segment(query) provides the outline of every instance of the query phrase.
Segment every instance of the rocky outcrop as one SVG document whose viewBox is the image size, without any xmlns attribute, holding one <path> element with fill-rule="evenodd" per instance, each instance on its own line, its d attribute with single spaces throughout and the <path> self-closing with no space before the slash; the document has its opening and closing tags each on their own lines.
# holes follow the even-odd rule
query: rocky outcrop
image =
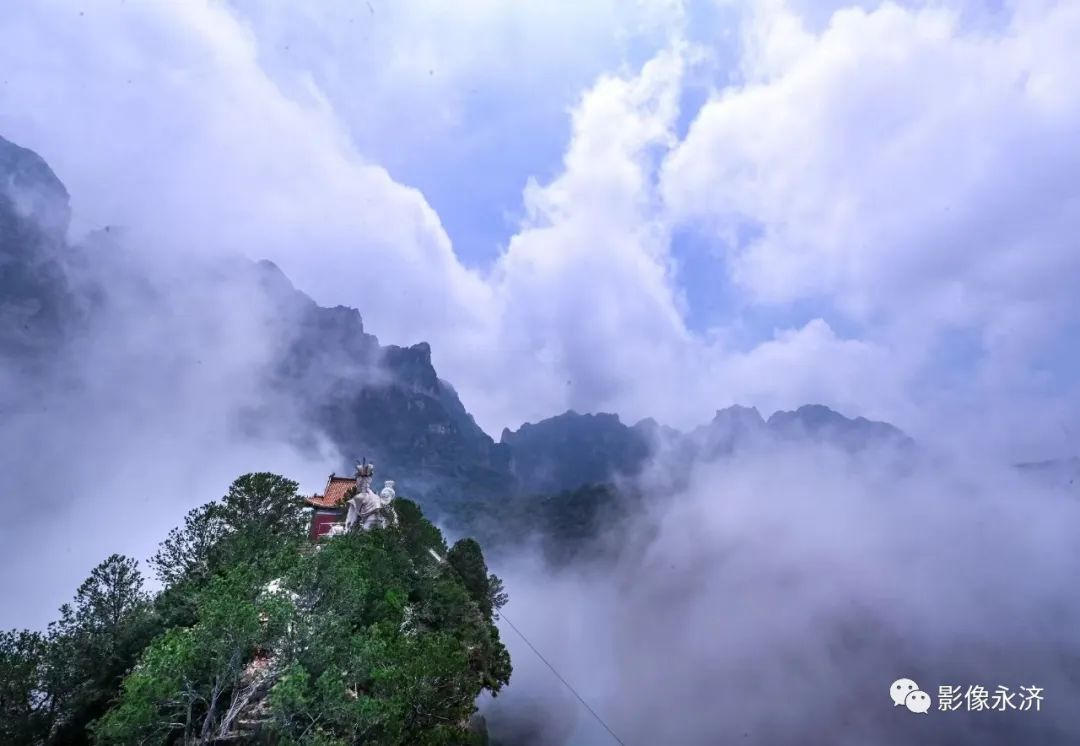
<svg viewBox="0 0 1080 746">
<path fill-rule="evenodd" d="M 468 493 L 491 497 L 513 493 L 513 482 L 503 450 L 477 425 L 450 384 L 439 378 L 433 365 L 430 346 L 423 342 L 408 347 L 381 345 L 377 337 L 366 332 L 358 310 L 341 306 L 325 309 L 293 287 L 277 267 L 267 261 L 258 264 L 261 284 L 281 313 L 275 322 L 281 331 L 281 360 L 273 374 L 274 387 L 297 402 L 297 408 L 313 427 L 326 432 L 344 454 L 373 461 L 388 479 L 408 475 L 408 488 L 412 494 L 428 501 L 452 500 Z"/>
<path fill-rule="evenodd" d="M 572 411 L 503 433 L 497 444 L 474 422 L 451 385 L 437 375 L 428 343 L 409 346 L 384 345 L 365 329 L 360 311 L 344 306 L 322 307 L 294 286 L 275 264 L 235 258 L 204 266 L 181 267 L 182 283 L 215 289 L 205 297 L 230 297 L 233 292 L 263 309 L 260 337 L 276 343 L 265 371 L 252 371 L 253 378 L 276 394 L 273 402 L 247 414 L 246 426 L 255 431 L 283 401 L 292 410 L 289 417 L 329 436 L 346 459 L 368 457 L 386 478 L 409 477 L 401 486 L 429 505 L 462 499 L 499 499 L 514 495 L 552 494 L 639 474 L 659 447 L 680 463 L 697 458 L 717 458 L 771 439 L 827 441 L 854 452 L 874 443 L 904 444 L 911 441 L 887 423 L 848 418 L 818 404 L 790 412 L 777 412 L 766 423 L 756 409 L 736 406 L 718 411 L 710 423 L 684 434 L 647 419 L 629 427 L 614 414 L 580 414 Z M 88 313 L 146 316 L 141 333 L 153 335 L 155 323 L 185 313 L 168 305 L 167 289 L 177 278 L 157 278 L 122 242 L 121 232 L 106 228 L 72 249 L 64 241 L 70 212 L 67 190 L 38 155 L 0 138 L 0 350 L 19 362 L 50 359 L 34 352 L 53 352 L 78 307 Z M 110 307 L 109 294 L 124 298 L 119 306 Z"/>
<path fill-rule="evenodd" d="M 615 414 L 581 414 L 569 412 L 535 423 L 526 423 L 516 431 L 504 430 L 499 442 L 508 449 L 511 471 L 520 487 L 532 493 L 548 493 L 559 492 L 584 485 L 606 482 L 619 475 L 633 476 L 639 472 L 650 454 L 649 438 L 644 431 L 626 426 Z"/>
<path fill-rule="evenodd" d="M 862 451 L 869 447 L 892 446 L 907 448 L 915 444 L 909 437 L 893 425 L 860 417 L 850 419 L 820 404 L 800 406 L 796 411 L 782 411 L 774 413 L 766 424 L 772 433 L 786 440 L 809 439 L 828 442 L 853 452 Z"/>
<path fill-rule="evenodd" d="M 69 198 L 64 186 L 41 157 L 0 137 L 0 354 L 18 360 L 25 366 L 33 366 L 59 341 L 74 305 L 61 262 L 70 215 Z"/>
</svg>

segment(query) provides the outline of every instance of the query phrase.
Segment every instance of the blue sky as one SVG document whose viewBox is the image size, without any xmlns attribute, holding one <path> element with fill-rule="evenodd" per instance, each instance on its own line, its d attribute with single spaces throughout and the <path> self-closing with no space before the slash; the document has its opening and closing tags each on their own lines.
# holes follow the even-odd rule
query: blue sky
<svg viewBox="0 0 1080 746">
<path fill-rule="evenodd" d="M 890 420 L 919 436 L 966 442 L 1017 458 L 1058 449 L 1063 424 L 1077 417 L 1074 289 L 1078 275 L 1080 92 L 1078 88 L 1080 8 L 1067 1 L 910 3 L 712 0 L 519 4 L 486 0 L 300 4 L 243 0 L 129 6 L 116 0 L 82 13 L 62 1 L 5 8 L 0 33 L 0 66 L 21 71 L 0 89 L 0 131 L 43 154 L 68 183 L 79 226 L 124 223 L 164 258 L 200 252 L 270 258 L 318 302 L 357 306 L 371 330 L 390 343 L 432 342 L 436 364 L 489 433 L 572 408 L 693 426 L 730 403 L 754 404 L 766 412 L 814 401 L 854 414 Z"/>
</svg>

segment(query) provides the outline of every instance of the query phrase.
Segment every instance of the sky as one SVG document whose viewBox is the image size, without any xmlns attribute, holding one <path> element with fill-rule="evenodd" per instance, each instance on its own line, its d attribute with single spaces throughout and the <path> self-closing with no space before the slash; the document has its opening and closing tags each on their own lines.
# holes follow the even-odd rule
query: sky
<svg viewBox="0 0 1080 746">
<path fill-rule="evenodd" d="M 0 11 L 0 132 L 45 156 L 73 193 L 74 233 L 109 224 L 135 225 L 155 237 L 153 252 L 236 252 L 277 262 L 298 287 L 321 303 L 354 305 L 384 342 L 431 341 L 436 366 L 489 433 L 572 408 L 690 426 L 730 403 L 755 404 L 766 412 L 811 401 L 897 424 L 918 437 L 965 443 L 1011 459 L 1066 455 L 1077 404 L 1073 292 L 1080 256 L 1073 243 L 1080 214 L 1076 181 L 1080 103 L 1075 76 L 1080 9 L 1072 2 L 918 3 L 605 1 L 519 4 L 480 0 L 465 2 L 127 2 L 11 4 Z"/>
</svg>

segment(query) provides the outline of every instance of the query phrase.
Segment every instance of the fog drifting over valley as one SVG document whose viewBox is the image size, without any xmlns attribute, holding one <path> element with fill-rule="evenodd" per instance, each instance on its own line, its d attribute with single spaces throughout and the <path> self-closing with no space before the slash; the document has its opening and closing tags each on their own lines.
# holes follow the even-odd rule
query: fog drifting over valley
<svg viewBox="0 0 1080 746">
<path fill-rule="evenodd" d="M 574 566 L 553 574 L 533 558 L 501 559 L 496 566 L 512 591 L 506 614 L 628 745 L 653 743 L 850 744 L 1072 742 L 1080 731 L 1074 708 L 1080 688 L 1076 665 L 1080 651 L 1080 603 L 1066 590 L 1080 565 L 1075 535 L 1080 506 L 1071 487 L 1038 488 L 1009 471 L 982 464 L 923 463 L 901 475 L 879 455 L 858 460 L 825 447 L 809 447 L 751 454 L 694 467 L 688 489 L 670 494 L 653 484 L 650 515 L 609 531 L 624 547 L 617 563 Z M 502 631 L 516 662 L 510 689 L 486 706 L 492 726 L 525 736 L 521 743 L 601 744 L 614 742 L 504 623 Z M 1042 712 L 937 712 L 938 685 L 1045 688 Z M 934 698 L 934 709 L 924 718 L 892 705 L 888 687 L 898 678 L 912 678 Z"/>
<path fill-rule="evenodd" d="M 69 267 L 68 280 L 74 288 L 100 282 L 100 306 L 70 344 L 54 344 L 44 371 L 24 371 L 24 361 L 8 361 L 0 369 L 4 418 L 0 434 L 2 485 L 6 519 L 0 526 L 0 559 L 5 567 L 0 586 L 6 600 L 3 625 L 43 627 L 95 564 L 114 552 L 145 559 L 189 508 L 220 497 L 236 475 L 253 471 L 275 471 L 301 481 L 309 492 L 321 487 L 325 475 L 342 464 L 341 455 L 290 410 L 290 402 L 267 384 L 268 365 L 279 351 L 281 326 L 267 323 L 282 312 L 271 308 L 249 265 L 239 259 L 210 267 L 145 259 L 138 236 L 99 238 L 103 245 L 76 250 L 89 264 L 84 273 Z"/>
</svg>

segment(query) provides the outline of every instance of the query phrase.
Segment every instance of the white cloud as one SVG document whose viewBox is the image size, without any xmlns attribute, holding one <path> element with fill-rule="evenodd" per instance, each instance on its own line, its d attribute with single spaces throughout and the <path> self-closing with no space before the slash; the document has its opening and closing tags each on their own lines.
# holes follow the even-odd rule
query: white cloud
<svg viewBox="0 0 1080 746">
<path fill-rule="evenodd" d="M 905 400 L 902 384 L 906 371 L 896 370 L 891 350 L 873 342 L 839 337 L 823 319 L 814 319 L 799 329 L 778 330 L 773 339 L 764 341 L 746 353 L 732 353 L 724 359 L 728 380 L 728 388 L 764 408 L 766 413 L 779 409 L 793 409 L 807 402 L 826 401 L 843 412 L 857 412 L 873 417 L 908 413 L 904 410 Z"/>
<path fill-rule="evenodd" d="M 529 218 L 494 268 L 491 279 L 500 303 L 490 352 L 499 364 L 492 372 L 498 381 L 522 372 L 528 378 L 531 397 L 525 418 L 545 416 L 561 406 L 593 409 L 600 402 L 623 407 L 639 403 L 640 381 L 668 374 L 689 341 L 673 300 L 666 262 L 667 237 L 663 225 L 652 218 L 650 150 L 671 142 L 683 61 L 678 53 L 668 52 L 653 59 L 636 77 L 605 77 L 586 93 L 573 115 L 573 136 L 560 174 L 546 186 L 531 182 L 524 195 Z M 493 418 L 479 401 L 481 419 Z M 496 402 L 495 411 L 510 403 Z"/>
<path fill-rule="evenodd" d="M 515 625 L 625 742 L 708 744 L 721 742 L 866 744 L 1051 742 L 1072 740 L 1080 727 L 1068 703 L 1078 688 L 1069 661 L 1080 645 L 1073 622 L 1080 610 L 1067 588 L 1080 562 L 1071 527 L 1079 517 L 1076 503 L 1061 490 L 1038 488 L 999 466 L 920 465 L 902 474 L 873 458 L 856 460 L 821 447 L 738 457 L 691 467 L 685 490 L 647 482 L 648 507 L 627 526 L 609 526 L 603 538 L 621 549 L 615 562 L 579 562 L 555 574 L 516 558 L 494 567 L 510 588 L 509 614 Z M 887 699 L 890 681 L 910 675 L 937 700 L 938 685 L 1004 685 L 1014 692 L 1031 680 L 1044 681 L 1046 699 L 1036 720 L 1016 711 L 988 724 L 986 712 L 933 713 L 931 729 Z M 534 673 L 534 653 L 510 630 L 503 637 L 524 671 L 490 707 L 493 725 L 524 715 L 538 698 L 558 724 L 577 721 L 577 742 L 600 743 L 604 732 L 577 702 L 558 702 L 559 683 L 547 672 Z M 553 619 L 545 612 L 554 606 L 567 611 Z M 1064 696 L 1051 703 L 1052 690 Z"/>
<path fill-rule="evenodd" d="M 563 406 L 620 411 L 631 420 L 649 413 L 685 426 L 715 405 L 741 400 L 768 409 L 818 400 L 851 412 L 893 419 L 923 435 L 932 435 L 944 419 L 1025 420 L 1007 401 L 1022 394 L 1028 414 L 1061 397 L 1033 387 L 1031 358 L 1057 342 L 1079 256 L 1069 242 L 1080 217 L 1072 193 L 1069 125 L 1078 112 L 1060 61 L 1073 53 L 1063 29 L 1077 22 L 1075 8 L 1047 4 L 1038 12 L 1016 14 L 1005 29 L 969 31 L 959 10 L 882 5 L 876 9 L 842 8 L 816 30 L 779 2 L 755 6 L 743 28 L 742 82 L 720 91 L 695 118 L 684 143 L 672 141 L 675 110 L 656 120 L 655 114 L 677 104 L 677 80 L 661 98 L 625 95 L 651 76 L 602 80 L 583 97 L 561 175 L 542 187 L 532 184 L 524 196 L 531 219 L 512 240 L 493 277 L 506 292 L 499 315 L 501 349 L 515 351 L 491 367 L 495 379 L 527 381 L 528 406 L 492 400 L 474 405 L 487 423 L 510 410 L 532 419 Z M 708 226 L 721 238 L 748 224 L 761 238 L 730 249 L 725 258 L 748 303 L 782 307 L 808 299 L 822 299 L 857 324 L 858 337 L 839 335 L 826 321 L 809 316 L 789 329 L 766 330 L 750 348 L 726 346 L 723 325 L 703 339 L 687 331 L 682 293 L 673 280 L 669 220 Z M 970 328 L 982 335 L 984 351 L 966 397 L 926 389 L 943 332 Z M 996 446 L 1017 441 L 1008 427 L 996 426 L 980 433 Z M 654 165 L 661 158 L 663 209 L 658 209 Z M 1031 42 L 1045 37 L 1056 53 Z M 605 126 L 586 127 L 591 115 Z"/>
<path fill-rule="evenodd" d="M 364 121 L 358 107 L 420 107 L 440 101 L 440 94 L 408 95 L 375 90 L 343 106 L 340 87 L 328 94 L 308 76 L 280 74 L 283 19 L 298 20 L 280 6 L 248 21 L 210 3 L 130 5 L 115 3 L 81 14 L 63 5 L 14 8 L 0 54 L 1 66 L 20 69 L 19 78 L 5 89 L 0 130 L 46 156 L 73 193 L 78 229 L 114 222 L 131 226 L 148 248 L 169 257 L 236 251 L 277 261 L 296 284 L 322 303 L 359 306 L 370 329 L 392 343 L 431 340 L 440 372 L 455 383 L 488 428 L 520 422 L 524 390 L 506 386 L 506 381 L 531 381 L 529 415 L 546 415 L 564 401 L 565 378 L 577 379 L 579 394 L 570 402 L 583 409 L 626 402 L 610 396 L 589 399 L 596 387 L 629 386 L 647 360 L 592 355 L 594 342 L 609 346 L 633 328 L 665 327 L 655 338 L 665 341 L 680 325 L 663 278 L 664 231 L 647 217 L 652 196 L 645 149 L 668 142 L 678 93 L 679 60 L 650 64 L 639 82 L 634 75 L 605 78 L 578 112 L 565 175 L 525 196 L 530 221 L 486 281 L 461 265 L 436 215 L 419 192 L 399 184 L 355 149 L 348 131 L 369 126 L 384 134 L 393 124 Z M 512 28 L 526 33 L 525 54 L 544 55 L 563 18 L 564 9 L 526 15 L 483 4 L 479 18 L 464 13 L 403 15 L 378 5 L 365 21 L 388 25 L 382 49 L 408 48 L 418 35 L 440 46 L 441 74 L 460 82 L 480 75 L 480 62 L 514 47 Z M 566 42 L 581 52 L 615 10 L 598 6 Z M 646 2 L 625 24 L 627 36 L 642 33 L 641 18 L 679 19 L 677 9 Z M 417 81 L 391 64 L 391 72 L 357 71 L 408 92 Z M 591 316 L 589 337 L 563 343 L 558 336 Z M 623 293 L 640 293 L 642 276 L 654 306 L 626 306 Z M 581 304 L 602 298 L 605 310 L 582 314 Z M 490 45 L 489 54 L 468 49 L 471 39 Z M 571 288 L 573 274 L 593 287 Z M 548 261 L 547 273 L 536 273 L 537 261 Z M 374 71 L 383 60 L 362 59 Z M 446 35 L 431 32 L 445 20 Z"/>
<path fill-rule="evenodd" d="M 501 123 L 511 103 L 535 113 L 552 107 L 560 112 L 602 71 L 617 66 L 634 45 L 664 38 L 683 21 L 680 3 L 669 0 L 641 0 L 632 4 L 603 0 L 584 4 L 568 0 L 539 3 L 507 3 L 496 0 L 470 0 L 452 4 L 423 0 L 406 2 L 331 0 L 314 5 L 275 0 L 270 2 L 230 1 L 258 37 L 261 60 L 274 77 L 297 86 L 308 75 L 325 91 L 365 149 L 399 164 L 418 154 L 439 158 L 431 146 L 446 144 L 447 133 L 467 141 L 455 143 L 458 148 L 487 144 L 473 128 L 504 138 L 477 115 L 477 98 L 489 100 L 478 108 Z M 406 146 L 410 153 L 392 153 L 396 146 Z"/>
<path fill-rule="evenodd" d="M 757 5 L 745 27 L 742 82 L 717 92 L 696 117 L 686 138 L 663 164 L 663 194 L 673 219 L 711 231 L 724 246 L 733 278 L 752 303 L 782 307 L 801 300 L 824 300 L 867 327 L 867 335 L 896 353 L 895 365 L 913 370 L 927 361 L 940 332 L 968 328 L 982 334 L 987 354 L 984 397 L 1003 398 L 1006 387 L 1029 383 L 1031 356 L 1056 343 L 1076 314 L 1069 310 L 1080 259 L 1072 238 L 1080 227 L 1080 191 L 1075 182 L 1080 124 L 1080 87 L 1069 73 L 1080 61 L 1074 40 L 1080 28 L 1080 8 L 1074 3 L 1022 4 L 1001 29 L 968 28 L 960 10 L 943 6 L 908 9 L 887 2 L 870 11 L 854 8 L 837 11 L 819 32 L 812 29 L 783 2 Z M 741 244 L 731 239 L 734 226 L 750 226 L 754 238 Z"/>
<path fill-rule="evenodd" d="M 418 192 L 395 183 L 381 167 L 366 162 L 354 148 L 335 113 L 314 88 L 302 100 L 285 95 L 259 65 L 257 41 L 241 22 L 215 3 L 103 4 L 84 13 L 67 4 L 22 6 L 7 12 L 15 17 L 3 26 L 0 67 L 21 72 L 8 81 L 0 127 L 12 138 L 41 152 L 69 186 L 81 224 L 122 223 L 154 239 L 146 247 L 167 254 L 240 252 L 277 261 L 295 281 L 324 303 L 345 303 L 362 307 L 366 316 L 385 336 L 416 341 L 418 315 L 467 326 L 474 305 L 484 303 L 484 285 L 458 263 L 438 218 Z"/>
<path fill-rule="evenodd" d="M 355 305 L 385 342 L 432 341 L 436 365 L 489 431 L 571 407 L 691 424 L 732 400 L 771 408 L 815 400 L 919 429 L 923 401 L 910 387 L 933 358 L 936 334 L 951 327 L 975 328 L 992 354 L 975 379 L 985 393 L 1030 384 L 1029 358 L 1055 342 L 1077 265 L 1069 240 L 1079 222 L 1072 179 L 1078 98 L 1068 74 L 1076 51 L 1068 43 L 1079 13 L 1070 4 L 1023 5 L 1000 27 L 967 28 L 960 10 L 883 5 L 804 18 L 779 1 L 753 5 L 740 32 L 740 81 L 717 92 L 696 117 L 683 143 L 676 140 L 680 98 L 698 60 L 724 58 L 723 50 L 690 48 L 678 36 L 692 22 L 678 3 L 596 4 L 571 24 L 569 4 L 522 7 L 482 2 L 452 12 L 437 5 L 252 5 L 237 1 L 233 12 L 211 3 L 102 4 L 84 12 L 62 4 L 10 7 L 0 34 L 0 66 L 21 71 L 0 89 L 0 131 L 42 152 L 69 185 L 82 223 L 134 223 L 162 254 L 235 251 L 272 259 L 319 302 Z M 421 162 L 442 149 L 490 147 L 486 133 L 505 129 L 507 106 L 475 107 L 471 91 L 501 102 L 565 101 L 604 68 L 613 70 L 590 84 L 571 111 L 570 139 L 560 167 L 529 181 L 522 197 L 524 218 L 500 257 L 485 271 L 467 269 L 422 193 L 396 182 L 379 162 L 398 150 Z M 726 329 L 746 325 L 734 317 L 702 337 L 689 332 L 670 239 L 677 224 L 715 227 L 718 239 L 747 232 L 760 237 L 724 256 L 746 308 L 821 300 L 856 322 L 853 330 L 795 306 L 782 328 L 756 329 L 756 344 L 728 345 Z"/>
<path fill-rule="evenodd" d="M 723 91 L 700 112 L 688 136 L 665 165 L 664 186 L 667 203 L 678 218 L 716 222 L 745 221 L 761 227 L 761 238 L 731 252 L 737 279 L 760 300 L 780 303 L 809 296 L 827 295 L 864 319 L 915 312 L 924 323 L 994 323 L 1004 300 L 1059 300 L 1078 259 L 1068 237 L 1080 219 L 1070 174 L 1075 170 L 1074 131 L 1080 131 L 1080 89 L 1063 71 L 1078 59 L 1074 39 L 1080 16 L 1076 5 L 1064 3 L 1032 16 L 1020 13 L 1006 33 L 990 36 L 965 33 L 955 13 L 942 9 L 905 10 L 889 3 L 872 12 L 849 10 L 837 13 L 821 35 L 811 35 L 783 8 L 764 11 L 750 28 L 750 48 L 764 50 L 748 59 L 747 83 Z"/>
</svg>

